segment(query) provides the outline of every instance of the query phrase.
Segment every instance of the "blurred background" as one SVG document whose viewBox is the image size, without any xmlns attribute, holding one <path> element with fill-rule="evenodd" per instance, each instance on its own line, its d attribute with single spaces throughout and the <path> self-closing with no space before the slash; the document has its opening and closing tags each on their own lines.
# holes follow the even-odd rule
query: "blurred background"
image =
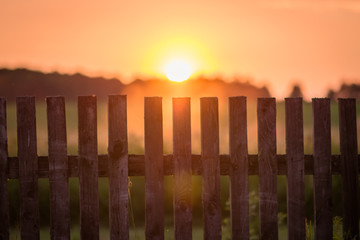
<svg viewBox="0 0 360 240">
<path fill-rule="evenodd" d="M 98 142 L 99 154 L 106 154 L 108 139 L 107 110 L 107 96 L 111 94 L 126 94 L 128 104 L 128 137 L 130 154 L 144 154 L 144 96 L 159 96 L 163 97 L 164 154 L 172 154 L 172 97 L 191 97 L 192 154 L 200 154 L 200 97 L 215 96 L 219 98 L 220 153 L 228 155 L 229 147 L 228 96 L 247 96 L 248 142 L 249 153 L 257 155 L 257 134 L 256 99 L 260 97 L 275 97 L 277 101 L 277 154 L 285 154 L 285 97 L 303 97 L 304 127 L 304 145 L 306 154 L 312 154 L 313 148 L 311 99 L 315 97 L 331 97 L 332 154 L 339 154 L 339 139 L 337 98 L 357 98 L 358 149 L 360 149 L 360 2 L 354 0 L 304 1 L 297 0 L 239 1 L 199 0 L 165 1 L 161 0 L 147 1 L 66 1 L 58 2 L 41 0 L 27 1 L 0 1 L 0 96 L 7 98 L 7 115 L 9 156 L 17 156 L 16 112 L 15 101 L 17 96 L 36 96 L 38 155 L 47 155 L 47 130 L 45 96 L 65 95 L 66 106 L 68 154 L 78 155 L 77 96 L 95 94 L 98 98 Z M 144 239 L 145 214 L 144 177 L 131 177 L 131 226 L 130 235 L 132 239 Z M 49 239 L 49 179 L 39 179 L 41 239 Z M 108 206 L 108 178 L 99 178 L 100 239 L 109 239 Z M 201 177 L 196 175 L 193 179 L 193 239 L 202 238 Z M 259 228 L 258 211 L 258 178 L 250 175 L 250 230 L 252 239 L 258 239 Z M 165 239 L 173 239 L 173 176 L 165 176 Z M 79 194 L 78 178 L 70 178 L 72 239 L 80 239 Z M 19 239 L 19 217 L 18 180 L 9 180 L 11 228 L 11 239 Z M 278 176 L 278 205 L 280 239 L 286 239 L 286 176 Z M 221 179 L 221 193 L 224 239 L 229 238 L 229 179 L 224 175 Z M 333 175 L 333 217 L 342 216 L 341 178 Z M 305 176 L 306 215 L 308 223 L 313 222 L 313 187 L 312 176 Z"/>
</svg>

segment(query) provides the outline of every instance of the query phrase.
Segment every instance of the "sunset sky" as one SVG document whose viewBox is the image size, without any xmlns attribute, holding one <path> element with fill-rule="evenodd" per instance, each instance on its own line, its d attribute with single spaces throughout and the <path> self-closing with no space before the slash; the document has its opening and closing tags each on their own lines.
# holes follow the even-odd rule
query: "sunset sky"
<svg viewBox="0 0 360 240">
<path fill-rule="evenodd" d="M 300 83 L 307 96 L 324 96 L 329 88 L 338 88 L 343 78 L 360 80 L 360 1 L 338 0 L 302 0 L 291 1 L 271 0 L 265 1 L 195 0 L 168 1 L 162 0 L 100 1 L 6 0 L 0 2 L 0 67 L 26 67 L 47 72 L 56 71 L 63 73 L 79 72 L 92 76 L 119 77 L 125 84 L 137 76 L 163 76 L 164 66 L 173 60 L 180 59 L 188 62 L 196 75 L 220 76 L 230 80 L 236 77 L 249 77 L 254 79 L 253 83 L 259 86 L 266 84 L 274 96 L 283 97 L 288 94 L 293 83 Z"/>
</svg>

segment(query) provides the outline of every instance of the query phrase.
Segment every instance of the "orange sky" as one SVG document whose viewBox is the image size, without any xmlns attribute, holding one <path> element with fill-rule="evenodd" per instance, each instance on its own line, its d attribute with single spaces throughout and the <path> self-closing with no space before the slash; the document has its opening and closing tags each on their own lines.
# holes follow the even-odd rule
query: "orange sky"
<svg viewBox="0 0 360 240">
<path fill-rule="evenodd" d="M 276 0 L 260 1 L 200 0 L 162 1 L 158 0 L 146 1 L 137 0 L 125 1 L 92 1 L 15 0 L 0 2 L 0 67 L 26 67 L 47 71 L 56 70 L 65 73 L 81 72 L 92 76 L 96 75 L 115 76 L 128 83 L 133 76 L 161 74 L 163 66 L 173 58 L 187 59 L 194 67 L 197 73 L 227 77 L 242 76 L 253 77 L 255 84 L 261 85 L 265 83 L 276 97 L 283 97 L 288 91 L 293 82 L 301 83 L 307 96 L 324 96 L 329 87 L 338 88 L 342 78 L 360 79 L 360 2 L 351 0 L 340 1 L 336 0 L 300 0 L 292 1 Z"/>
</svg>

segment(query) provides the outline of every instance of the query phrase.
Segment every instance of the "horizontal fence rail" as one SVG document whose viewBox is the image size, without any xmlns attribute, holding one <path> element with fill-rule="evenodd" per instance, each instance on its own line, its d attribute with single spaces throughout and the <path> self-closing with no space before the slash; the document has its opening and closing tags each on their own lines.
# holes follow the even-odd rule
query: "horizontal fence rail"
<svg viewBox="0 0 360 240">
<path fill-rule="evenodd" d="M 128 176 L 145 176 L 145 155 L 140 155 L 128 154 Z M 18 157 L 8 157 L 8 167 L 6 171 L 7 178 L 12 179 L 19 179 L 19 161 Z M 67 171 L 68 177 L 79 177 L 79 157 L 75 155 L 67 155 L 68 163 L 68 167 Z M 37 157 L 38 167 L 38 178 L 49 178 L 49 159 L 46 155 Z M 109 156 L 105 154 L 98 155 L 99 162 L 98 163 L 98 177 L 109 177 Z M 254 154 L 245 155 L 248 159 L 248 168 L 245 174 L 252 175 L 259 175 L 259 156 Z M 202 175 L 202 168 L 201 155 L 191 154 L 191 167 L 192 175 Z M 163 155 L 164 173 L 165 176 L 174 175 L 174 155 Z M 220 154 L 220 175 L 230 175 L 231 166 L 230 157 L 229 155 Z M 342 155 L 331 155 L 331 175 L 342 175 L 341 167 Z M 276 155 L 277 166 L 278 168 L 276 174 L 279 175 L 287 175 L 287 170 L 286 155 Z M 314 175 L 314 156 L 306 154 L 304 155 L 305 175 Z M 358 161 L 360 165 L 360 155 L 358 155 Z M 360 170 L 358 172 L 360 175 Z"/>
<path fill-rule="evenodd" d="M 259 218 L 261 239 L 279 239 L 278 224 L 277 175 L 287 176 L 287 223 L 289 239 L 306 239 L 305 214 L 305 175 L 314 175 L 314 226 L 316 239 L 331 239 L 333 234 L 332 217 L 332 175 L 340 175 L 342 179 L 343 219 L 343 233 L 345 239 L 359 238 L 359 186 L 358 182 L 360 156 L 357 148 L 356 99 L 339 99 L 339 113 L 340 155 L 331 155 L 330 99 L 312 99 L 313 121 L 314 153 L 310 155 L 304 154 L 302 98 L 285 98 L 286 154 L 276 154 L 276 98 L 259 98 L 257 105 L 258 133 L 258 154 L 248 154 L 247 111 L 246 97 L 229 97 L 229 154 L 219 155 L 219 118 L 217 98 L 200 98 L 201 155 L 191 154 L 191 119 L 190 98 L 173 98 L 173 154 L 163 155 L 163 120 L 162 97 L 146 97 L 144 103 L 144 129 L 145 155 L 128 154 L 127 111 L 127 96 L 115 95 L 109 97 L 108 106 L 108 154 L 99 155 L 97 147 L 97 96 L 79 96 L 78 104 L 79 155 L 67 155 L 65 101 L 63 97 L 50 97 L 46 98 L 48 129 L 48 156 L 37 156 L 35 97 L 17 97 L 17 119 L 18 153 L 16 157 L 8 157 L 7 145 L 6 102 L 4 98 L 0 99 L 0 239 L 9 239 L 9 204 L 8 179 L 18 179 L 20 188 L 20 225 L 21 239 L 36 239 L 40 238 L 38 183 L 38 178 L 48 178 L 50 183 L 50 229 L 51 239 L 70 239 L 70 212 L 69 177 L 79 177 L 81 239 L 99 239 L 99 206 L 98 177 L 109 178 L 109 209 L 110 239 L 129 239 L 129 213 L 128 176 L 145 176 L 145 239 L 164 239 L 164 176 L 174 175 L 174 239 L 192 239 L 192 175 L 202 176 L 202 203 L 204 222 L 204 239 L 221 239 L 222 216 L 221 211 L 220 175 L 228 175 L 230 180 L 230 214 L 232 239 L 249 239 L 249 175 L 259 175 Z"/>
</svg>

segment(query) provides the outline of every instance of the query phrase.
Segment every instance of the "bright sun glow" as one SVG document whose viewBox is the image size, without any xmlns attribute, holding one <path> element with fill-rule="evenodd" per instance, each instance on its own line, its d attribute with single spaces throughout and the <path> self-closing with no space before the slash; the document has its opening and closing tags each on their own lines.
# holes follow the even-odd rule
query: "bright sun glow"
<svg viewBox="0 0 360 240">
<path fill-rule="evenodd" d="M 187 80 L 190 76 L 192 72 L 192 70 L 189 64 L 186 62 L 182 60 L 173 60 L 165 67 L 165 71 L 166 75 L 169 80 L 177 82 L 181 82 Z"/>
</svg>

